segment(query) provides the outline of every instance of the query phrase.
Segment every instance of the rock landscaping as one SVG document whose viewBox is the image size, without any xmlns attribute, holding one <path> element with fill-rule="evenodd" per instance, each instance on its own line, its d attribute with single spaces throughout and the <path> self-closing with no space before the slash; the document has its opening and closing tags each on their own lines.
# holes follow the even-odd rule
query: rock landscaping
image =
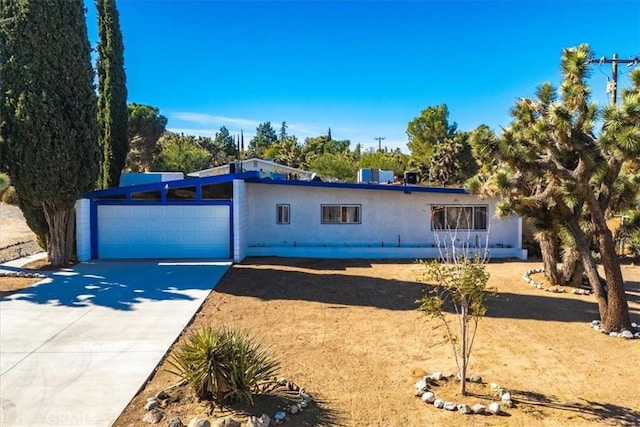
<svg viewBox="0 0 640 427">
<path fill-rule="evenodd" d="M 314 401 L 310 394 L 290 381 L 283 378 L 274 378 L 270 389 L 274 391 L 280 390 L 286 392 L 288 397 L 294 397 L 294 402 L 276 410 L 272 416 L 263 413 L 259 416 L 249 416 L 243 424 L 239 417 L 230 416 L 225 418 L 215 420 L 212 425 L 208 419 L 195 416 L 185 425 L 180 418 L 175 417 L 168 421 L 167 427 L 265 427 L 279 425 L 291 421 L 293 417 L 306 409 Z M 168 391 L 164 390 L 159 392 L 154 396 L 147 398 L 144 406 L 145 412 L 142 418 L 143 422 L 149 424 L 159 424 L 165 416 L 165 410 L 169 408 L 172 403 L 179 400 Z M 181 381 L 177 386 L 184 385 Z M 296 392 L 293 396 L 289 392 Z"/>
<path fill-rule="evenodd" d="M 471 406 L 467 403 L 461 402 L 446 401 L 437 397 L 435 391 L 436 387 L 443 385 L 443 382 L 451 380 L 459 381 L 456 374 L 444 375 L 440 372 L 435 372 L 430 375 L 426 375 L 415 383 L 415 396 L 419 397 L 424 402 L 433 406 L 438 409 L 443 409 L 454 412 L 455 411 L 465 415 L 476 415 L 489 413 L 495 415 L 502 413 L 505 408 L 513 408 L 514 404 L 511 394 L 508 390 L 502 388 L 496 383 L 489 384 L 490 395 L 495 396 L 499 401 L 491 402 L 488 406 L 481 403 L 476 403 Z M 471 383 L 483 384 L 482 379 L 479 375 L 475 375 L 466 380 Z"/>
<path fill-rule="evenodd" d="M 545 272 L 543 268 L 534 268 L 532 269 L 526 270 L 523 276 L 524 281 L 528 283 L 535 288 L 544 290 L 548 292 L 559 293 L 567 292 L 565 288 L 558 286 L 545 287 L 541 284 L 533 280 L 530 276 L 533 274 L 537 274 Z M 627 339 L 636 339 L 640 338 L 640 326 L 635 323 L 632 323 L 632 330 L 624 330 L 620 332 L 610 332 L 609 335 L 613 337 L 617 337 Z M 571 292 L 578 295 L 591 295 L 591 291 L 589 289 L 579 288 L 574 288 Z M 600 320 L 594 320 L 590 323 L 592 328 L 597 331 L 604 332 L 600 327 Z"/>
<path fill-rule="evenodd" d="M 624 330 L 620 332 L 610 332 L 609 335 L 613 337 L 617 337 L 627 339 L 640 339 L 640 325 L 635 323 L 631 323 L 631 330 Z M 601 329 L 599 320 L 594 320 L 591 322 L 591 326 L 595 331 L 606 332 Z"/>
<path fill-rule="evenodd" d="M 544 273 L 544 268 L 534 268 L 526 271 L 523 275 L 523 280 L 530 285 L 535 288 L 543 290 L 547 292 L 558 293 L 563 293 L 567 292 L 567 288 L 560 286 L 548 286 L 546 287 L 542 284 L 533 280 L 530 276 L 533 274 L 537 274 Z M 591 290 L 584 288 L 572 288 L 571 293 L 578 295 L 591 295 Z"/>
</svg>

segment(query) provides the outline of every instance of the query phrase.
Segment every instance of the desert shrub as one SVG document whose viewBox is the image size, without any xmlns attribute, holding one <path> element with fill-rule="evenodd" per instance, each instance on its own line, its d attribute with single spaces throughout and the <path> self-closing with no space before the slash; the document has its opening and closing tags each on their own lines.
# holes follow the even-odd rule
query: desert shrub
<svg viewBox="0 0 640 427">
<path fill-rule="evenodd" d="M 3 192 L 2 197 L 2 201 L 5 203 L 13 205 L 17 205 L 19 202 L 18 196 L 13 186 L 10 186 Z"/>
<path fill-rule="evenodd" d="M 628 241 L 628 247 L 634 257 L 640 257 L 640 230 L 638 230 L 633 234 L 631 235 Z"/>
<path fill-rule="evenodd" d="M 214 328 L 210 326 L 204 326 L 187 336 L 186 340 L 168 360 L 170 367 L 169 372 L 174 373 L 186 381 L 200 399 L 214 398 L 220 402 L 226 400 L 232 401 L 237 400 L 253 403 L 253 395 L 261 392 L 260 386 L 271 379 L 279 367 L 279 363 L 269 355 L 265 349 L 245 332 L 229 328 Z"/>
<path fill-rule="evenodd" d="M 11 184 L 10 177 L 5 173 L 0 173 L 0 198 Z"/>
</svg>

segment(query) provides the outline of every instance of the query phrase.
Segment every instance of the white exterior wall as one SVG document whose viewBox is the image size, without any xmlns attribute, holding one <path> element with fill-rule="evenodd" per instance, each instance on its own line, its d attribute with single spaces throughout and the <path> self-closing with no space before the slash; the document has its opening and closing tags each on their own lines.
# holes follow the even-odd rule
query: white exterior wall
<svg viewBox="0 0 640 427">
<path fill-rule="evenodd" d="M 76 201 L 75 207 L 76 219 L 76 230 L 77 252 L 78 261 L 87 261 L 91 259 L 91 234 L 90 211 L 90 200 L 86 199 L 81 199 Z"/>
<path fill-rule="evenodd" d="M 234 262 L 240 262 L 246 257 L 247 243 L 247 238 L 249 234 L 248 217 L 248 211 L 247 194 L 246 190 L 247 184 L 242 180 L 233 180 L 233 230 L 234 234 L 233 239 L 233 258 Z"/>
<path fill-rule="evenodd" d="M 523 257 L 520 250 L 521 234 L 521 221 L 517 218 L 499 219 L 495 217 L 495 200 L 480 200 L 477 196 L 464 194 L 424 193 L 412 192 L 406 195 L 403 191 L 346 189 L 322 187 L 258 184 L 247 183 L 249 230 L 247 234 L 248 255 L 272 255 L 277 254 L 265 248 L 276 247 L 289 248 L 277 253 L 283 256 L 292 256 L 293 248 L 309 247 L 326 248 L 359 248 L 358 253 L 368 252 L 364 248 L 394 248 L 399 252 L 398 248 L 431 247 L 437 244 L 430 226 L 431 205 L 484 205 L 488 206 L 489 231 L 470 231 L 470 240 L 473 244 L 477 237 L 483 247 L 489 233 L 489 247 L 497 247 L 490 252 L 497 257 L 501 251 L 507 256 Z M 361 224 L 321 224 L 321 204 L 361 204 Z M 276 204 L 290 204 L 290 225 L 276 224 Z M 388 256 L 387 250 L 376 252 L 381 257 Z M 505 252 L 501 247 L 515 249 Z M 410 191 L 411 187 L 407 186 L 405 190 Z"/>
</svg>

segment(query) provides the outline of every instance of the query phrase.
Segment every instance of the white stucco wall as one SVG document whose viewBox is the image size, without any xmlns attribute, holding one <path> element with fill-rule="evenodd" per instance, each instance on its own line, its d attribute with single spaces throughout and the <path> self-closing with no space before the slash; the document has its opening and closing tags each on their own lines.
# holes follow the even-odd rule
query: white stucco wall
<svg viewBox="0 0 640 427">
<path fill-rule="evenodd" d="M 87 199 L 81 199 L 76 201 L 75 207 L 76 217 L 76 230 L 77 252 L 78 261 L 87 261 L 91 259 L 91 235 L 90 212 L 90 201 Z"/>
<path fill-rule="evenodd" d="M 247 243 L 247 238 L 249 234 L 248 217 L 248 211 L 247 194 L 246 190 L 247 184 L 242 180 L 233 180 L 233 234 L 233 254 L 232 254 L 234 262 L 239 262 L 246 257 Z"/>
<path fill-rule="evenodd" d="M 475 243 L 476 235 L 483 246 L 488 232 L 490 246 L 519 247 L 521 240 L 521 221 L 517 218 L 499 219 L 495 217 L 495 200 L 480 200 L 475 195 L 459 194 L 425 193 L 377 190 L 328 188 L 324 187 L 294 186 L 247 183 L 246 188 L 248 207 L 247 247 L 294 246 L 341 246 L 406 247 L 415 246 L 428 247 L 436 244 L 430 225 L 430 215 L 431 205 L 487 205 L 490 224 L 489 231 L 471 231 L 470 241 Z M 361 204 L 361 224 L 321 224 L 321 204 Z M 290 225 L 276 224 L 276 204 L 290 204 Z"/>
</svg>

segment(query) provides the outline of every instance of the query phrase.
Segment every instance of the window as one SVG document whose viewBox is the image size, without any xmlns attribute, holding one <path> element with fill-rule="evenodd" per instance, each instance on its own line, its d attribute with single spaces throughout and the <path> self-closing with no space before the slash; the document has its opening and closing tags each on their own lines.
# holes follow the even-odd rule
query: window
<svg viewBox="0 0 640 427">
<path fill-rule="evenodd" d="M 160 201 L 161 199 L 161 193 L 158 189 L 154 191 L 138 192 L 131 193 L 131 200 L 140 201 Z"/>
<path fill-rule="evenodd" d="M 449 229 L 453 230 L 457 229 L 462 230 L 487 230 L 487 206 L 433 206 L 431 212 L 431 222 L 433 230 Z"/>
<path fill-rule="evenodd" d="M 322 205 L 322 224 L 339 224 L 348 223 L 357 224 L 361 223 L 360 205 Z"/>
<path fill-rule="evenodd" d="M 290 205 L 286 204 L 278 204 L 277 206 L 276 204 L 277 224 L 290 224 Z"/>
<path fill-rule="evenodd" d="M 202 196 L 202 200 L 231 200 L 233 197 L 233 184 L 229 182 L 230 183 L 223 183 L 203 184 L 201 187 Z"/>
<path fill-rule="evenodd" d="M 196 186 L 189 186 L 191 187 L 171 188 L 167 191 L 167 200 L 174 201 L 186 201 L 184 200 L 195 201 L 196 199 Z"/>
</svg>

